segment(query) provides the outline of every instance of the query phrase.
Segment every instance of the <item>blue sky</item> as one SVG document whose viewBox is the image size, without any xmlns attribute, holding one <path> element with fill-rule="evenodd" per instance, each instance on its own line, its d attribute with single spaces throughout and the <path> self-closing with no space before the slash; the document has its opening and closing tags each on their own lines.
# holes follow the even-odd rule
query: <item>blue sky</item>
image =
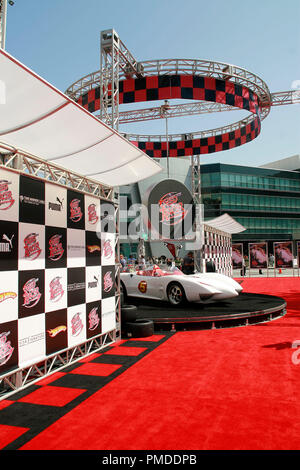
<svg viewBox="0 0 300 470">
<path fill-rule="evenodd" d="M 267 84 L 271 92 L 290 90 L 293 82 L 300 79 L 300 32 L 299 28 L 300 0 L 254 0 L 247 2 L 236 0 L 205 2 L 201 0 L 150 0 L 146 2 L 134 0 L 116 0 L 112 2 L 96 0 L 16 0 L 14 6 L 8 6 L 6 49 L 12 55 L 62 91 L 79 78 L 100 68 L 100 31 L 114 28 L 127 47 L 138 60 L 167 59 L 171 58 L 206 59 L 230 63 L 244 68 L 260 76 Z M 300 105 L 273 107 L 268 117 L 262 123 L 262 132 L 257 139 L 238 148 L 201 157 L 203 163 L 220 162 L 254 166 L 300 153 Z M 238 120 L 240 115 L 233 112 L 173 119 L 169 119 L 169 133 L 185 132 L 208 129 Z M 119 131 L 137 133 L 165 133 L 165 124 L 163 120 L 139 124 L 123 125 Z M 145 102 L 142 107 L 151 106 Z"/>
</svg>

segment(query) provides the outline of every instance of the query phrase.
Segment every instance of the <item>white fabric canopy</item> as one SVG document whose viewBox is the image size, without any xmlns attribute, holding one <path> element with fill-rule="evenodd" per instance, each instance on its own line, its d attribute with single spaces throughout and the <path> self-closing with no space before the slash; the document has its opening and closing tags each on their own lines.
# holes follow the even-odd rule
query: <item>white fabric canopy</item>
<svg viewBox="0 0 300 470">
<path fill-rule="evenodd" d="M 109 186 L 120 186 L 136 182 L 159 173 L 162 169 L 160 165 L 110 127 L 106 125 L 68 97 L 0 48 L 0 142 L 10 146 L 17 150 L 22 151 L 54 163 L 69 170 L 91 178 Z"/>
<path fill-rule="evenodd" d="M 207 221 L 205 221 L 205 224 L 216 229 L 226 232 L 230 234 L 239 233 L 245 231 L 246 229 L 244 226 L 239 223 L 233 218 L 228 214 L 226 213 L 214 219 Z"/>
</svg>

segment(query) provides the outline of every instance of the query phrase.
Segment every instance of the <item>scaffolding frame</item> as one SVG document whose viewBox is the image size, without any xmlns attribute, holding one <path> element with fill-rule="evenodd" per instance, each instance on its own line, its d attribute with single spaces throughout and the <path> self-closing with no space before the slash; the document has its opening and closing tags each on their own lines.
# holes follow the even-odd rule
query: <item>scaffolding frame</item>
<svg viewBox="0 0 300 470">
<path fill-rule="evenodd" d="M 121 302 L 120 289 L 120 279 L 119 275 L 120 269 L 119 263 L 115 264 L 116 273 L 115 280 L 116 286 L 115 301 L 116 327 L 112 330 L 85 341 L 81 344 L 73 347 L 62 350 L 52 355 L 48 356 L 43 360 L 29 365 L 25 367 L 15 369 L 0 376 L 0 400 L 1 400 L 31 385 L 39 380 L 56 372 L 78 361 L 84 357 L 105 348 L 121 339 L 121 329 L 120 306 Z M 38 157 L 16 149 L 12 150 L 0 142 L 0 167 L 11 172 L 22 174 L 47 182 L 50 182 L 67 188 L 71 188 L 86 194 L 114 204 L 116 226 L 115 237 L 115 245 L 117 260 L 119 260 L 119 208 L 118 204 L 114 199 L 114 195 L 113 188 L 104 185 L 96 181 L 61 167 L 55 164 L 44 160 Z"/>
<path fill-rule="evenodd" d="M 107 347 L 116 342 L 117 339 L 115 330 L 111 331 L 86 341 L 83 343 L 74 347 L 63 350 L 53 355 L 49 356 L 42 361 L 0 376 L 0 400 L 5 399 L 15 393 L 26 388 L 44 378 L 55 373 L 93 353 L 97 352 Z"/>
<path fill-rule="evenodd" d="M 202 208 L 201 199 L 201 180 L 200 159 L 200 155 L 191 155 L 191 164 L 190 168 L 191 174 L 191 181 L 193 201 L 195 205 L 196 211 L 195 218 L 194 229 L 196 236 L 195 244 L 199 245 L 195 247 L 194 252 L 194 267 L 197 272 L 203 272 L 203 255 L 204 233 L 204 216 Z"/>
<path fill-rule="evenodd" d="M 129 50 L 121 40 L 117 32 L 113 29 L 101 31 L 100 38 L 100 72 L 97 76 L 97 83 L 100 84 L 100 119 L 114 129 L 118 130 L 119 126 L 119 78 L 122 71 L 126 78 L 130 78 L 134 75 L 137 77 L 143 77 L 143 68 L 139 62 L 135 59 Z M 70 92 L 67 93 L 71 96 Z"/>
</svg>

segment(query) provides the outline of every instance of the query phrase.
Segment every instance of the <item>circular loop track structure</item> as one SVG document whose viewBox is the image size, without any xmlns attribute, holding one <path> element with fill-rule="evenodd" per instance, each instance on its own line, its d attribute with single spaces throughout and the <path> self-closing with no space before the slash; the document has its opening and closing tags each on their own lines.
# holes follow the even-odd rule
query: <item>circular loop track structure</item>
<svg viewBox="0 0 300 470">
<path fill-rule="evenodd" d="M 181 134 L 159 135 L 148 135 L 121 133 L 129 140 L 151 157 L 155 158 L 189 156 L 212 153 L 237 147 L 251 141 L 257 137 L 261 130 L 261 121 L 267 117 L 273 104 L 285 104 L 280 97 L 280 102 L 274 103 L 274 96 L 270 92 L 266 83 L 258 76 L 240 67 L 220 62 L 205 60 L 179 59 L 168 59 L 138 62 L 138 68 L 120 67 L 118 75 L 118 104 L 123 104 L 177 99 L 190 100 L 195 100 L 195 104 L 187 104 L 172 106 L 151 108 L 134 111 L 118 112 L 119 123 L 132 122 L 169 117 L 234 110 L 242 110 L 250 112 L 248 116 L 232 124 L 213 129 Z M 101 96 L 100 90 L 101 74 L 106 73 L 100 70 L 84 77 L 71 85 L 66 91 L 68 95 L 92 113 L 96 113 L 100 110 Z"/>
</svg>

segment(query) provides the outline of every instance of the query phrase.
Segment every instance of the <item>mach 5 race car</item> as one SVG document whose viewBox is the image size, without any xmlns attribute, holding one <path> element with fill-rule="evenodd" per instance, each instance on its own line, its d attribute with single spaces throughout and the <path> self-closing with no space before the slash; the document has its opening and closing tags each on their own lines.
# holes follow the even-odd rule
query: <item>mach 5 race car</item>
<svg viewBox="0 0 300 470">
<path fill-rule="evenodd" d="M 121 286 L 124 296 L 161 300 L 167 301 L 174 306 L 180 305 L 186 301 L 190 302 L 203 303 L 228 299 L 238 296 L 242 289 L 241 285 L 231 278 L 222 274 L 214 273 L 196 273 L 192 275 L 186 275 L 176 267 L 167 272 L 156 265 L 149 268 L 132 272 L 121 272 L 120 276 Z"/>
</svg>

